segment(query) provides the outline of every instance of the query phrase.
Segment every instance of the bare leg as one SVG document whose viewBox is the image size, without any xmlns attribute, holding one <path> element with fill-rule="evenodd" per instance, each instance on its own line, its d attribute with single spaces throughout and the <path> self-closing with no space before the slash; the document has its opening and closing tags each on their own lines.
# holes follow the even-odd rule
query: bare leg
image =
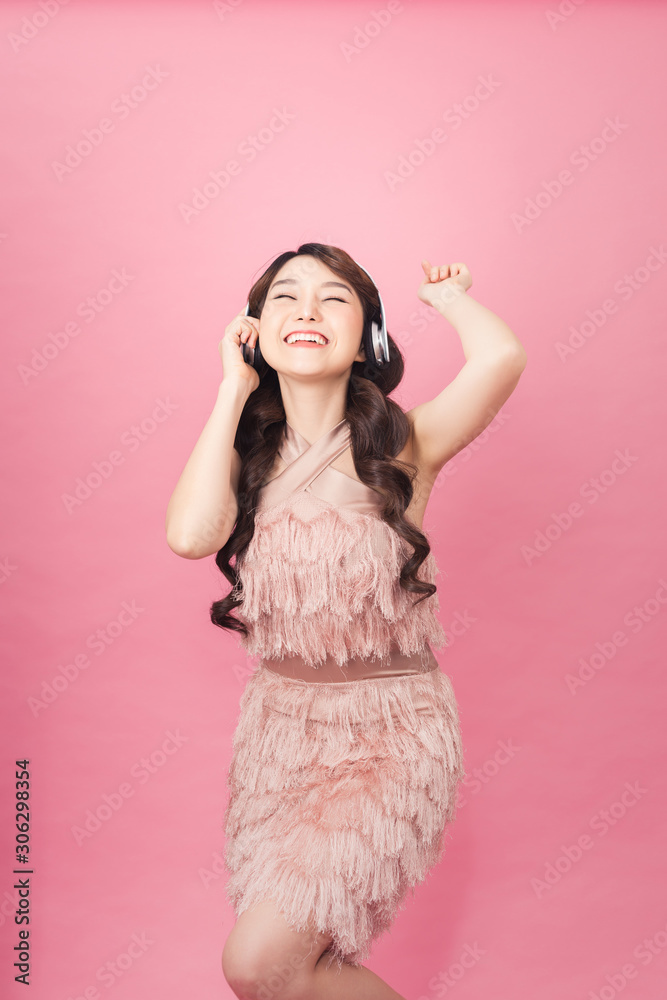
<svg viewBox="0 0 667 1000">
<path fill-rule="evenodd" d="M 225 978 L 238 997 L 244 1000 L 291 1000 L 297 985 L 306 977 L 308 972 L 312 975 L 319 958 L 331 942 L 331 938 L 315 932 L 312 923 L 306 932 L 297 932 L 290 927 L 273 901 L 268 899 L 244 911 L 238 918 L 225 943 L 222 956 L 222 967 Z"/>
<path fill-rule="evenodd" d="M 406 1000 L 390 987 L 374 973 L 365 967 L 355 967 L 345 964 L 338 970 L 335 964 L 326 970 L 327 955 L 324 955 L 316 965 L 312 979 L 312 985 L 309 993 L 307 985 L 303 995 L 312 997 L 317 1000 L 336 1000 L 344 998 L 348 1000 Z"/>
<path fill-rule="evenodd" d="M 239 1000 L 359 1000 L 405 1000 L 369 969 L 345 964 L 340 968 L 334 963 L 327 969 L 329 955 L 325 953 L 332 938 L 316 932 L 312 922 L 307 931 L 297 932 L 289 926 L 275 904 L 269 899 L 244 911 L 237 920 L 225 943 L 222 958 L 223 973 Z"/>
</svg>

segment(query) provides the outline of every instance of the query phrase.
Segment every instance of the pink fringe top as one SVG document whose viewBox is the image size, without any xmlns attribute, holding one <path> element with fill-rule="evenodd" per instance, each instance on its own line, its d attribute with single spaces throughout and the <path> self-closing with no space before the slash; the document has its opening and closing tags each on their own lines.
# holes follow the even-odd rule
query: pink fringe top
<svg viewBox="0 0 667 1000">
<path fill-rule="evenodd" d="M 406 592 L 399 584 L 400 569 L 413 550 L 378 514 L 380 496 L 376 491 L 330 465 L 349 445 L 349 424 L 345 418 L 311 445 L 287 423 L 280 453 L 287 467 L 262 488 L 255 520 L 255 534 L 237 564 L 239 580 L 233 594 L 244 599 L 234 613 L 248 626 L 248 637 L 240 636 L 241 645 L 249 655 L 277 659 L 296 654 L 313 668 L 332 658 L 340 665 L 355 657 L 387 659 L 393 646 L 405 654 L 422 653 L 428 643 L 438 648 L 447 644 L 444 631 L 434 612 L 440 608 L 437 593 L 413 607 L 413 601 L 421 595 Z M 438 570 L 431 551 L 418 571 L 419 578 L 434 583 Z"/>
</svg>

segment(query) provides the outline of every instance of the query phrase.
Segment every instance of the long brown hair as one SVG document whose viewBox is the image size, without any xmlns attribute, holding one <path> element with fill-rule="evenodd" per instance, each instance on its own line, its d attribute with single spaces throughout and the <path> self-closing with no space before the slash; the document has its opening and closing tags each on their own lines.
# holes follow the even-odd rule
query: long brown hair
<svg viewBox="0 0 667 1000">
<path fill-rule="evenodd" d="M 418 471 L 416 465 L 396 459 L 408 439 L 410 426 L 404 411 L 389 397 L 404 375 L 404 359 L 396 343 L 389 335 L 390 362 L 380 369 L 365 361 L 354 361 L 348 384 L 345 417 L 349 423 L 351 448 L 355 469 L 361 481 L 378 492 L 385 501 L 378 514 L 415 549 L 401 569 L 400 584 L 406 591 L 421 594 L 417 604 L 436 592 L 437 586 L 417 578 L 417 571 L 431 550 L 426 535 L 404 516 L 413 496 L 413 483 Z M 238 581 L 237 566 L 254 533 L 258 497 L 268 469 L 273 469 L 284 431 L 286 418 L 277 372 L 267 363 L 258 386 L 249 397 L 240 416 L 234 444 L 242 459 L 238 488 L 238 517 L 233 531 L 216 556 L 216 564 L 234 589 Z M 249 295 L 250 315 L 260 317 L 270 285 L 284 264 L 294 257 L 306 255 L 316 258 L 354 287 L 363 305 L 365 331 L 374 320 L 379 323 L 381 318 L 378 292 L 372 280 L 343 249 L 318 243 L 304 243 L 295 251 L 286 251 L 274 260 L 252 287 Z M 210 607 L 211 622 L 220 627 L 248 634 L 247 626 L 230 613 L 244 601 L 230 593 Z M 234 555 L 237 559 L 234 567 L 230 561 Z"/>
</svg>

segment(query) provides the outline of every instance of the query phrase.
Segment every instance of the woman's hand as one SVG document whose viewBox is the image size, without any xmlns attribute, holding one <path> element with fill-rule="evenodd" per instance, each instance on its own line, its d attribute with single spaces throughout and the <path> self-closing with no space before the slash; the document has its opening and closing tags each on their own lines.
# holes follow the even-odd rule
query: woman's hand
<svg viewBox="0 0 667 1000">
<path fill-rule="evenodd" d="M 470 273 L 465 264 L 460 262 L 439 266 L 430 264 L 428 260 L 423 259 L 421 263 L 426 276 L 419 288 L 417 293 L 420 300 L 434 307 L 436 299 L 445 304 L 449 296 L 453 297 L 471 288 L 472 280 Z"/>
<path fill-rule="evenodd" d="M 236 380 L 247 385 L 248 393 L 253 392 L 259 385 L 259 374 L 253 366 L 244 361 L 240 343 L 247 343 L 250 347 L 254 348 L 257 342 L 259 333 L 259 321 L 256 317 L 245 316 L 245 307 L 226 328 L 223 339 L 218 343 L 223 367 L 223 377 L 225 381 Z"/>
</svg>

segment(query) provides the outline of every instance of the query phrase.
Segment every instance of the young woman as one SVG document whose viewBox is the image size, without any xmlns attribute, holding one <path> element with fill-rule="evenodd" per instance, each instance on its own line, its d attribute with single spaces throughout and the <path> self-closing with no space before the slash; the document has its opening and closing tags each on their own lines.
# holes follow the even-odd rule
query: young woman
<svg viewBox="0 0 667 1000">
<path fill-rule="evenodd" d="M 434 578 L 438 571 L 421 524 L 430 492 L 442 467 L 486 427 L 517 385 L 526 360 L 523 347 L 505 323 L 467 294 L 472 279 L 464 263 L 432 267 L 425 259 L 418 298 L 441 313 L 459 333 L 466 361 L 457 376 L 434 398 L 405 413 L 389 396 L 403 376 L 403 356 L 385 328 L 383 301 L 369 275 L 343 249 L 310 242 L 278 257 L 251 288 L 247 309 L 231 321 L 220 344 L 223 373 L 216 404 L 171 497 L 167 513 L 167 542 L 178 555 L 194 559 L 212 555 L 233 589 L 213 604 L 210 617 L 217 626 L 238 631 L 243 649 L 260 660 L 243 691 L 228 777 L 229 797 L 225 813 L 227 896 L 238 918 L 222 950 L 223 974 L 238 997 L 397 999 L 399 995 L 362 964 L 374 939 L 388 929 L 404 900 L 443 855 L 445 829 L 454 818 L 457 785 L 464 774 L 459 717 L 451 681 L 440 669 L 431 648 L 445 645 Z"/>
</svg>

